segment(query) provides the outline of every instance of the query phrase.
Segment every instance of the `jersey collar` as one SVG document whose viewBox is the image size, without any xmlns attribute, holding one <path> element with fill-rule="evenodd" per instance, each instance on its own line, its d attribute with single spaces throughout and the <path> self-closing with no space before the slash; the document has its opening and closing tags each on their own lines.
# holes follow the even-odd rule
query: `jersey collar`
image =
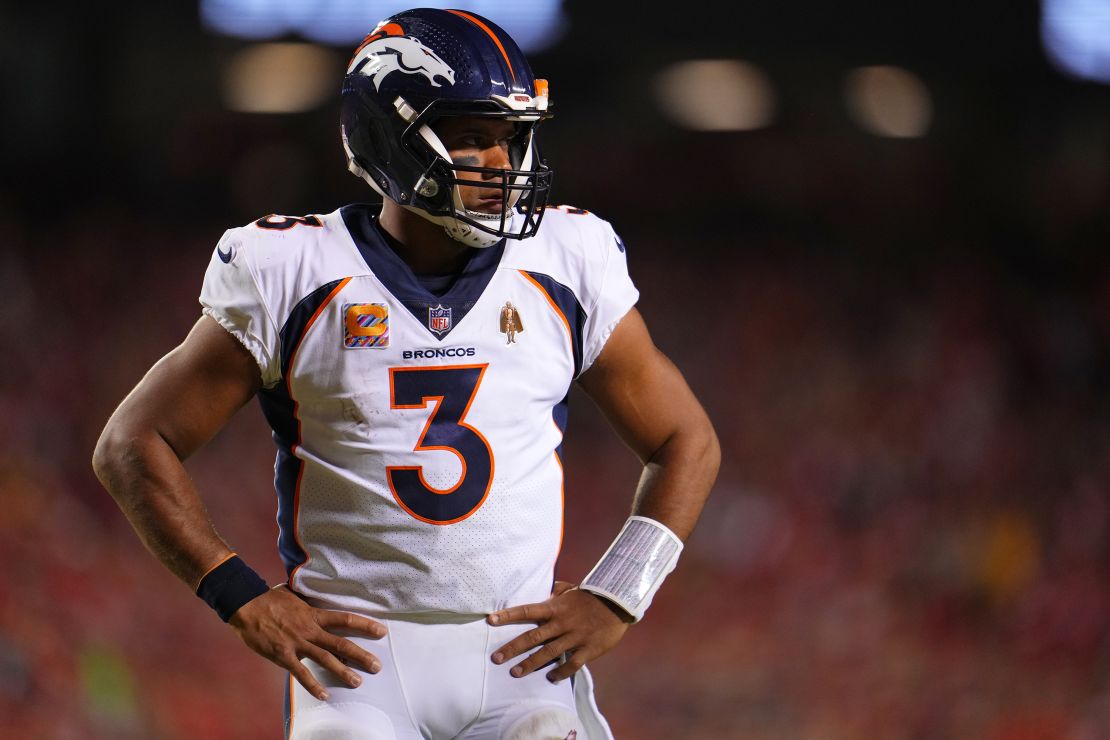
<svg viewBox="0 0 1110 740">
<path fill-rule="evenodd" d="M 344 223 L 368 268 L 417 320 L 431 336 L 441 341 L 457 326 L 478 301 L 499 265 L 505 249 L 505 239 L 491 247 L 477 250 L 448 291 L 441 296 L 434 295 L 423 286 L 409 267 L 389 245 L 381 231 L 375 211 L 376 207 L 366 204 L 352 204 L 339 209 Z M 442 318 L 443 310 L 447 310 L 448 323 L 445 330 Z M 441 318 L 434 325 L 432 319 L 433 311 Z"/>
</svg>

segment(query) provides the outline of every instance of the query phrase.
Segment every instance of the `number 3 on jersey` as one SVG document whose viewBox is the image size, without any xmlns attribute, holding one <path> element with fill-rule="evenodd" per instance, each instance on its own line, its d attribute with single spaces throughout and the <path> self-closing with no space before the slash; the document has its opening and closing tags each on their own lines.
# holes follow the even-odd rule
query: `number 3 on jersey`
<svg viewBox="0 0 1110 740">
<path fill-rule="evenodd" d="M 390 368 L 390 401 L 392 409 L 425 409 L 430 401 L 436 401 L 435 406 L 414 448 L 414 452 L 437 450 L 452 452 L 459 458 L 462 470 L 458 482 L 449 489 L 441 490 L 429 485 L 425 479 L 422 465 L 386 466 L 387 480 L 394 498 L 403 509 L 419 520 L 438 525 L 451 524 L 467 518 L 482 506 L 489 492 L 494 472 L 493 454 L 486 439 L 477 430 L 464 422 L 488 364 L 476 365 Z"/>
</svg>

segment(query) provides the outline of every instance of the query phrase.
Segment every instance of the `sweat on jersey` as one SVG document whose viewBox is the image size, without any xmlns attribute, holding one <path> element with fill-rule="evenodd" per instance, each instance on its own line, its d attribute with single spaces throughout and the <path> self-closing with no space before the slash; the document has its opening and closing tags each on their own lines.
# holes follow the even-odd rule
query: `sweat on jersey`
<svg viewBox="0 0 1110 740">
<path fill-rule="evenodd" d="M 548 209 L 537 236 L 478 251 L 450 289 L 440 297 L 428 292 L 385 241 L 371 206 L 353 205 L 323 216 L 269 217 L 225 233 L 212 256 L 200 296 L 203 311 L 236 337 L 258 362 L 264 386 L 258 396 L 276 442 L 275 485 L 278 498 L 279 549 L 293 589 L 315 605 L 378 616 L 433 612 L 484 614 L 512 605 L 540 601 L 549 595 L 562 534 L 563 469 L 560 457 L 570 383 L 595 361 L 615 326 L 639 298 L 628 274 L 623 245 L 606 221 L 576 209 Z M 504 319 L 512 310 L 520 329 L 509 342 Z"/>
</svg>

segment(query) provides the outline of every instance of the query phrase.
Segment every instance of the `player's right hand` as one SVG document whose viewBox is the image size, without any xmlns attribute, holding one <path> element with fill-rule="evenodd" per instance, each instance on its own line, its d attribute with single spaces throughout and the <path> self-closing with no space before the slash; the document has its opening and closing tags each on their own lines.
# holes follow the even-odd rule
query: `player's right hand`
<svg viewBox="0 0 1110 740">
<path fill-rule="evenodd" d="M 328 698 L 327 691 L 302 662 L 301 658 L 309 658 L 353 688 L 360 685 L 362 679 L 343 662 L 349 662 L 371 673 L 377 673 L 382 667 L 377 657 L 348 640 L 335 634 L 331 630 L 353 633 L 379 640 L 388 631 L 384 625 L 366 617 L 346 612 L 332 611 L 315 608 L 303 601 L 284 585 L 280 585 L 250 601 L 233 614 L 229 622 L 246 644 L 253 650 L 289 672 L 310 693 L 322 701 Z"/>
</svg>

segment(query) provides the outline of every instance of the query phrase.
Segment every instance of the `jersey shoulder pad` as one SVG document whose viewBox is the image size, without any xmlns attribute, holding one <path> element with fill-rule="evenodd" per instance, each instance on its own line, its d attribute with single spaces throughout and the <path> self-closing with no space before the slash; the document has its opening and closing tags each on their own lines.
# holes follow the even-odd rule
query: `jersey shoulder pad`
<svg viewBox="0 0 1110 740">
<path fill-rule="evenodd" d="M 551 275 L 573 287 L 581 286 L 581 293 L 591 293 L 586 284 L 594 277 L 600 276 L 614 257 L 623 257 L 624 245 L 609 223 L 591 212 L 568 206 L 545 209 L 544 218 L 536 237 L 526 241 L 516 253 L 521 261 L 526 261 L 542 272 L 547 268 L 553 271 Z"/>
<path fill-rule="evenodd" d="M 301 299 L 328 282 L 366 270 L 357 263 L 357 251 L 350 242 L 337 211 L 330 214 L 293 217 L 269 215 L 241 227 L 229 229 L 220 240 L 213 255 L 207 281 L 226 285 L 229 290 L 255 292 L 278 327 L 283 326 L 290 313 Z"/>
<path fill-rule="evenodd" d="M 608 222 L 585 210 L 566 206 L 545 209 L 543 221 L 532 245 L 529 240 L 509 254 L 512 267 L 531 274 L 533 278 L 545 277 L 573 295 L 578 307 L 580 362 L 576 363 L 580 372 L 588 369 L 599 355 L 615 326 L 634 305 L 639 294 L 629 276 L 624 245 Z"/>
<path fill-rule="evenodd" d="M 579 248 L 588 251 L 607 248 L 619 244 L 623 251 L 623 245 L 608 222 L 589 211 L 572 206 L 562 205 L 546 208 L 544 212 L 544 220 L 541 224 L 540 234 L 549 231 L 545 235 L 558 242 L 561 247 Z"/>
<path fill-rule="evenodd" d="M 327 217 L 314 215 L 291 217 L 271 214 L 243 226 L 230 229 L 226 232 L 217 247 L 217 255 L 221 261 L 230 264 L 241 258 L 254 273 L 291 261 L 298 262 L 330 232 Z"/>
<path fill-rule="evenodd" d="M 616 266 L 626 273 L 623 244 L 608 222 L 585 210 L 566 206 L 545 209 L 544 219 L 536 236 L 522 242 L 519 246 L 513 245 L 503 264 L 513 268 L 544 275 L 560 283 L 573 292 L 582 306 L 589 310 L 596 302 L 604 286 L 607 274 Z"/>
</svg>

